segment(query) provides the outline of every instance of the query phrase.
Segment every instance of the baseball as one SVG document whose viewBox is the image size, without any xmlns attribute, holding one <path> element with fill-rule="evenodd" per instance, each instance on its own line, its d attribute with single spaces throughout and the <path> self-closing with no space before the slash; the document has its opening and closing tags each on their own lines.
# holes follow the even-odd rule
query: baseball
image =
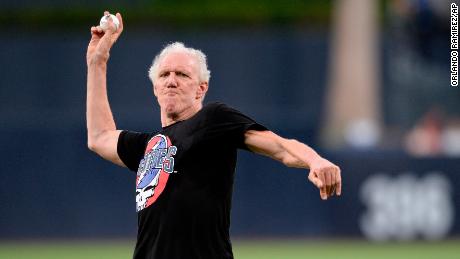
<svg viewBox="0 0 460 259">
<path fill-rule="evenodd" d="M 115 26 L 115 30 L 117 30 L 119 26 L 119 22 L 120 23 L 118 19 L 115 15 L 111 14 L 107 14 L 102 17 L 100 21 L 100 26 L 104 31 L 108 29 L 108 19 L 110 16 Z"/>
</svg>

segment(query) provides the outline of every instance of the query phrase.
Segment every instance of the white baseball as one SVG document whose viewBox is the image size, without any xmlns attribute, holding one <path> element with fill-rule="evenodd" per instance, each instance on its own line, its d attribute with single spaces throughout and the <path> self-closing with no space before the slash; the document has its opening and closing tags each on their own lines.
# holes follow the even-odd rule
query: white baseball
<svg viewBox="0 0 460 259">
<path fill-rule="evenodd" d="M 119 26 L 120 23 L 118 19 L 115 15 L 111 14 L 108 14 L 103 16 L 100 21 L 100 26 L 104 31 L 108 29 L 109 23 L 108 24 L 108 19 L 110 16 L 115 26 L 115 30 L 117 30 Z"/>
</svg>

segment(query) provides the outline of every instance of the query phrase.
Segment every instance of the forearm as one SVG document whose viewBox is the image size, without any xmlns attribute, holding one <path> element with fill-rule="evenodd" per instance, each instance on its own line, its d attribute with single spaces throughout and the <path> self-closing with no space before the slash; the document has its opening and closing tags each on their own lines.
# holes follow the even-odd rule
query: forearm
<svg viewBox="0 0 460 259">
<path fill-rule="evenodd" d="M 304 168 L 309 169 L 311 164 L 316 160 L 321 158 L 319 154 L 310 147 L 294 139 L 286 139 L 280 138 L 280 144 L 281 148 L 285 151 L 281 160 L 286 166 L 300 168 Z"/>
<path fill-rule="evenodd" d="M 311 148 L 304 144 L 294 139 L 285 139 L 270 131 L 258 131 L 250 130 L 245 133 L 245 143 L 249 149 L 256 153 L 264 155 L 281 162 L 285 165 L 290 167 L 303 168 L 308 169 L 313 162 L 321 157 Z"/>
<path fill-rule="evenodd" d="M 116 127 L 108 101 L 106 82 L 107 62 L 91 62 L 88 64 L 87 79 L 87 119 L 88 141 L 88 146 L 93 147 L 96 141 L 101 134 L 107 131 L 111 131 L 116 130 Z"/>
<path fill-rule="evenodd" d="M 335 194 L 340 195 L 341 193 L 341 181 L 340 168 L 322 157 L 310 147 L 296 140 L 283 138 L 270 131 L 260 131 L 250 130 L 245 133 L 245 143 L 249 149 L 256 153 L 264 155 L 281 162 L 288 167 L 292 167 L 309 169 L 308 179 L 320 189 L 321 198 L 324 199 Z"/>
</svg>

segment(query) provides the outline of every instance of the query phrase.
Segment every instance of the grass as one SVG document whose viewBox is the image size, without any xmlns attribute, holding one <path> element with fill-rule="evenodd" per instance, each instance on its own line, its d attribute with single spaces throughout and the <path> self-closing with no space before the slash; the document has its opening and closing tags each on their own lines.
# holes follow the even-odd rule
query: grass
<svg viewBox="0 0 460 259">
<path fill-rule="evenodd" d="M 389 258 L 394 259 L 451 259 L 460 258 L 460 240 L 437 242 L 421 242 L 399 243 L 372 243 L 363 241 L 329 240 L 321 241 L 296 240 L 292 241 L 264 241 L 240 242 L 236 243 L 234 248 L 235 258 L 240 259 L 254 259 L 258 258 L 271 259 L 302 259 L 306 258 L 337 259 L 385 259 Z"/>
<path fill-rule="evenodd" d="M 460 259 L 460 240 L 452 240 L 439 242 L 371 243 L 363 241 L 335 240 L 314 241 L 310 240 L 236 240 L 233 244 L 235 259 L 306 259 L 310 258 L 333 259 L 382 259 L 386 258 L 397 259 Z M 134 242 L 130 241 L 61 241 L 53 242 L 49 241 L 27 242 L 2 241 L 0 245 L 0 259 L 23 259 L 27 258 L 44 259 L 64 258 L 69 259 L 118 259 L 131 258 Z"/>
</svg>

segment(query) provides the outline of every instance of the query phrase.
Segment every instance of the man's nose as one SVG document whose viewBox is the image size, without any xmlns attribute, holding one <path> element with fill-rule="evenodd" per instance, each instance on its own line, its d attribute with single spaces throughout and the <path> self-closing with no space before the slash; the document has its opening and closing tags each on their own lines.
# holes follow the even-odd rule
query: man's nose
<svg viewBox="0 0 460 259">
<path fill-rule="evenodd" d="M 175 73 L 170 73 L 170 74 L 167 79 L 166 86 L 166 87 L 170 88 L 171 87 L 177 87 L 177 79 Z"/>
</svg>

